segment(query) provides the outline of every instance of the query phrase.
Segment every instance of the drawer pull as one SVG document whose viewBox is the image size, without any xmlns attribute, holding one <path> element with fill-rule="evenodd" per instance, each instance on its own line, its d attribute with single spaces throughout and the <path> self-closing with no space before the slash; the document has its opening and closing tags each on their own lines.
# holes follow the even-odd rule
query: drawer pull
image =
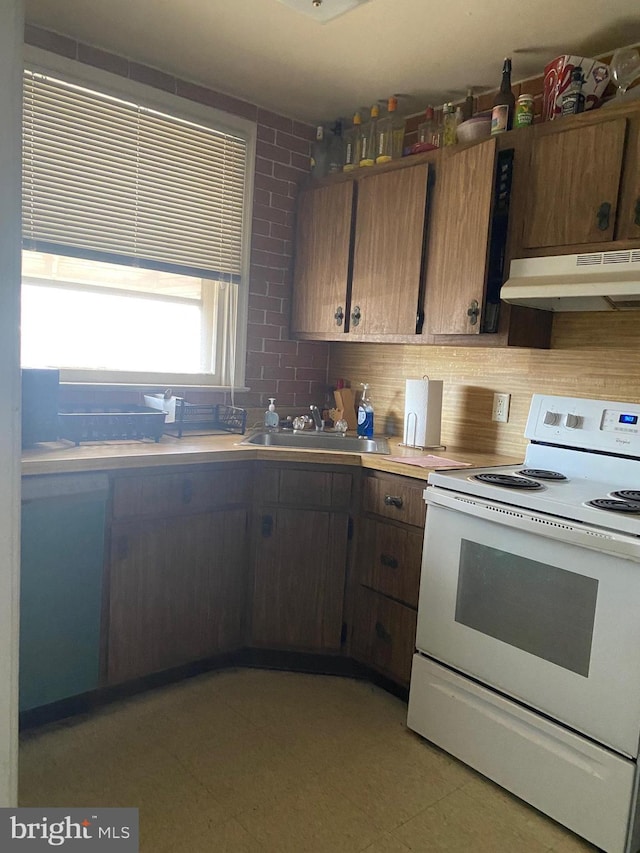
<svg viewBox="0 0 640 853">
<path fill-rule="evenodd" d="M 184 504 L 188 504 L 191 502 L 193 495 L 193 482 L 189 479 L 185 479 L 182 484 L 182 501 Z"/>
<path fill-rule="evenodd" d="M 398 568 L 398 561 L 395 557 L 381 553 L 380 556 L 380 563 L 384 566 L 389 568 L 394 569 Z"/>
<path fill-rule="evenodd" d="M 392 638 L 390 633 L 387 631 L 382 623 L 378 621 L 375 625 L 375 631 L 378 638 L 385 642 L 390 643 Z"/>
<path fill-rule="evenodd" d="M 400 496 L 395 496 L 386 494 L 384 497 L 384 502 L 385 506 L 393 506 L 397 508 L 402 508 L 403 504 L 403 498 Z"/>
</svg>

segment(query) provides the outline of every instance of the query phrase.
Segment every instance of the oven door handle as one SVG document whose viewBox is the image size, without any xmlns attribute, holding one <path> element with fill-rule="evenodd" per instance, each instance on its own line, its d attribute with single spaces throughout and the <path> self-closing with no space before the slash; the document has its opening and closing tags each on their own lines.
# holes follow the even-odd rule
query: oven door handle
<svg viewBox="0 0 640 853">
<path fill-rule="evenodd" d="M 640 562 L 640 538 L 622 533 L 616 533 L 585 524 L 577 524 L 559 517 L 542 513 L 536 513 L 520 508 L 431 486 L 425 490 L 425 500 L 428 505 L 438 506 L 498 524 L 559 541 L 572 545 Z M 425 537 L 430 529 L 428 511 Z"/>
</svg>

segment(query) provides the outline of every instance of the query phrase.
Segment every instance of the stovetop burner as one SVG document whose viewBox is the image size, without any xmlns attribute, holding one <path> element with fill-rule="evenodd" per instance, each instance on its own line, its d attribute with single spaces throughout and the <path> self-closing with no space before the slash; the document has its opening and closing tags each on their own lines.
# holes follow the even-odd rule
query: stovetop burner
<svg viewBox="0 0 640 853">
<path fill-rule="evenodd" d="M 497 473 L 482 473 L 473 476 L 476 480 L 494 485 L 503 486 L 516 489 L 523 489 L 534 490 L 544 488 L 541 484 L 533 480 L 527 479 L 513 475 Z"/>
<path fill-rule="evenodd" d="M 625 513 L 633 513 L 640 514 L 640 502 L 635 503 L 628 500 L 620 500 L 609 498 L 591 500 L 587 502 L 589 506 L 614 512 Z M 619 492 L 612 494 L 621 494 Z"/>
<path fill-rule="evenodd" d="M 568 479 L 565 475 L 559 472 L 542 469 L 532 468 L 526 468 L 518 472 L 519 474 L 536 479 L 560 481 Z"/>
<path fill-rule="evenodd" d="M 635 502 L 640 502 L 640 490 L 618 490 L 611 493 L 612 497 L 622 499 L 620 500 Z"/>
</svg>

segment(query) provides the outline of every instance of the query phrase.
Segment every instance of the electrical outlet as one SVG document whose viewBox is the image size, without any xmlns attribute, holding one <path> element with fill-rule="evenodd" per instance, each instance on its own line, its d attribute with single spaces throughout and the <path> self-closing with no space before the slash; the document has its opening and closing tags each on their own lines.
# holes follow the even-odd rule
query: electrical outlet
<svg viewBox="0 0 640 853">
<path fill-rule="evenodd" d="M 510 398 L 510 394 L 506 393 L 494 393 L 492 415 L 492 421 L 504 423 L 508 422 L 509 416 Z"/>
</svg>

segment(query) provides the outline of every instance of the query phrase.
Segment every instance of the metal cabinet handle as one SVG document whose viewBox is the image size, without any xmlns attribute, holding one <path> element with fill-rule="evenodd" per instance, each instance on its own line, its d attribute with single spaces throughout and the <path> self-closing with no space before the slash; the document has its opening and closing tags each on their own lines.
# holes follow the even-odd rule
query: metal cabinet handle
<svg viewBox="0 0 640 853">
<path fill-rule="evenodd" d="M 263 538 L 268 538 L 272 535 L 273 527 L 273 517 L 270 515 L 262 515 L 262 523 L 261 528 Z"/>
<path fill-rule="evenodd" d="M 334 315 L 334 319 L 336 320 L 336 326 L 342 326 L 344 318 L 344 311 L 342 306 L 338 306 Z"/>
<path fill-rule="evenodd" d="M 390 643 L 392 639 L 391 634 L 387 631 L 382 623 L 378 621 L 375 625 L 375 631 L 378 638 L 385 642 Z"/>
<path fill-rule="evenodd" d="M 640 226 L 640 196 L 636 200 L 634 211 L 634 223 L 636 226 Z"/>
<path fill-rule="evenodd" d="M 384 502 L 385 506 L 393 506 L 397 508 L 402 508 L 403 504 L 403 498 L 400 496 L 396 496 L 385 494 L 384 498 Z"/>
<path fill-rule="evenodd" d="M 380 556 L 380 563 L 384 566 L 395 570 L 398 566 L 398 561 L 395 557 L 381 553 Z"/>
<path fill-rule="evenodd" d="M 185 479 L 182 484 L 182 501 L 184 504 L 188 504 L 191 502 L 193 495 L 193 482 L 189 479 Z"/>
<path fill-rule="evenodd" d="M 480 311 L 479 304 L 477 300 L 472 300 L 469 307 L 466 312 L 469 319 L 470 324 L 473 325 L 477 324 Z"/>
<path fill-rule="evenodd" d="M 362 315 L 361 312 L 360 306 L 355 306 L 353 311 L 351 313 L 351 318 L 353 326 L 358 326 Z"/>
<path fill-rule="evenodd" d="M 597 226 L 599 230 L 604 231 L 608 230 L 609 226 L 611 210 L 611 204 L 608 202 L 603 202 L 598 209 L 597 214 Z"/>
</svg>

